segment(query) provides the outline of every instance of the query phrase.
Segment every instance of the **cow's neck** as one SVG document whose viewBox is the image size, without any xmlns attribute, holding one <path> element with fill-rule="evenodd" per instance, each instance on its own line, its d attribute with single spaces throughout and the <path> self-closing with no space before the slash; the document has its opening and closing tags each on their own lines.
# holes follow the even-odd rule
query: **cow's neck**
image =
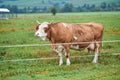
<svg viewBox="0 0 120 80">
<path fill-rule="evenodd" d="M 50 30 L 50 42 L 51 40 L 52 34 L 51 27 Z"/>
<path fill-rule="evenodd" d="M 52 35 L 51 27 L 49 27 L 48 30 L 48 35 L 47 33 L 48 37 L 46 37 L 50 40 L 48 41 L 51 41 Z"/>
</svg>

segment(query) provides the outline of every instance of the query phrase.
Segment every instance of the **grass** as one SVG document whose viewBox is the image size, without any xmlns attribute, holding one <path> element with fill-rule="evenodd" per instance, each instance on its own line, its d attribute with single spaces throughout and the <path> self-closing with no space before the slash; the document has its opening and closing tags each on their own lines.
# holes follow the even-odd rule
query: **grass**
<svg viewBox="0 0 120 80">
<path fill-rule="evenodd" d="M 73 80 L 73 79 L 77 80 L 81 80 L 85 79 L 90 80 L 119 80 L 120 78 L 120 71 L 119 73 L 120 67 L 120 57 L 119 55 L 117 56 L 103 56 L 99 57 L 99 63 L 97 64 L 92 64 L 91 62 L 93 58 L 94 57 L 78 58 L 71 58 L 71 65 L 66 67 L 65 62 L 66 62 L 64 58 L 64 65 L 60 66 L 58 66 L 58 59 L 52 60 L 29 61 L 22 62 L 0 62 L 0 79 L 3 80 L 51 80 L 55 79 L 60 80 Z M 27 44 L 41 44 L 48 43 L 50 42 L 43 41 L 38 38 L 37 39 L 34 35 L 35 31 L 35 23 L 37 19 L 41 22 L 45 21 L 54 22 L 71 22 L 76 23 L 95 22 L 99 22 L 103 24 L 105 29 L 104 28 L 104 33 L 103 40 L 120 40 L 120 12 L 93 12 L 89 13 L 59 13 L 55 16 L 52 16 L 52 14 L 19 14 L 17 19 L 12 18 L 8 20 L 0 20 L 0 46 L 6 45 Z M 50 46 L 41 46 L 39 47 L 27 47 L 7 48 L 0 48 L 0 61 L 4 60 L 23 59 L 36 58 L 57 57 L 58 55 L 54 52 L 51 50 Z M 117 43 L 104 43 L 103 46 L 103 50 L 101 54 L 120 53 L 120 44 L 119 42 Z M 78 52 L 80 51 L 75 51 L 71 50 L 71 56 L 75 56 L 86 55 L 86 51 Z"/>
<path fill-rule="evenodd" d="M 61 79 L 66 80 L 71 80 L 76 79 L 81 80 L 85 79 L 94 80 L 98 79 L 100 80 L 104 79 L 111 80 L 116 79 L 114 80 L 120 79 L 119 74 L 120 73 L 119 70 L 120 65 L 118 65 L 120 61 L 118 61 L 118 59 L 113 56 L 108 59 L 107 55 L 106 57 L 100 57 L 100 61 L 104 63 L 94 64 L 89 63 L 90 58 L 87 63 L 86 58 L 84 59 L 85 58 L 76 59 L 72 60 L 72 63 L 74 63 L 70 66 L 62 65 L 64 66 L 59 66 L 57 65 L 57 61 L 37 61 L 31 62 L 22 62 L 10 63 L 12 62 L 7 63 L 3 63 L 5 66 L 1 68 L 6 71 L 4 72 L 6 73 L 2 73 L 3 80 L 5 79 L 10 80 L 16 80 L 17 77 L 17 80 L 25 79 L 25 80 L 29 79 L 36 80 L 42 79 L 40 80 L 50 80 L 54 79 L 61 80 Z M 117 61 L 115 64 L 114 61 Z M 8 70 L 8 69 L 10 69 L 9 73 Z M 16 65 L 18 66 L 15 66 Z M 15 70 L 17 71 L 14 71 Z M 9 76 L 11 77 L 8 77 Z"/>
</svg>

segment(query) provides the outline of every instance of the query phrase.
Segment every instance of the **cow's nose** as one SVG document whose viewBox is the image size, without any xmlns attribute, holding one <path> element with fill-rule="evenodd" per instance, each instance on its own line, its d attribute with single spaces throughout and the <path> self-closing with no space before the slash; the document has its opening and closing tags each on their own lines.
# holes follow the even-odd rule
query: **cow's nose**
<svg viewBox="0 0 120 80">
<path fill-rule="evenodd" d="M 39 36 L 39 33 L 36 33 L 35 36 Z"/>
</svg>

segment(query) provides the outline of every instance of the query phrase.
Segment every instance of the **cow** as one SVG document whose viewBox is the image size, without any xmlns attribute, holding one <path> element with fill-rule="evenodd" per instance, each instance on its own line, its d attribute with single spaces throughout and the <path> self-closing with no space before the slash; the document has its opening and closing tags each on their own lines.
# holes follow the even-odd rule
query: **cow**
<svg viewBox="0 0 120 80">
<path fill-rule="evenodd" d="M 66 60 L 66 65 L 70 65 L 70 58 L 69 60 L 70 54 L 70 49 L 72 48 L 80 50 L 83 49 L 88 49 L 88 53 L 94 52 L 95 53 L 93 61 L 93 63 L 97 63 L 98 61 L 98 53 L 101 51 L 102 47 L 102 40 L 103 32 L 104 28 L 102 24 L 94 22 L 84 23 L 78 24 L 62 22 L 51 23 L 47 22 L 39 23 L 39 21 L 37 27 L 36 25 L 36 30 L 37 30 L 34 35 L 39 37 L 43 40 L 47 40 L 51 43 L 51 47 L 54 51 L 58 53 L 59 57 L 59 65 L 62 65 L 63 63 L 63 59 L 62 54 L 63 50 L 65 52 Z"/>
</svg>

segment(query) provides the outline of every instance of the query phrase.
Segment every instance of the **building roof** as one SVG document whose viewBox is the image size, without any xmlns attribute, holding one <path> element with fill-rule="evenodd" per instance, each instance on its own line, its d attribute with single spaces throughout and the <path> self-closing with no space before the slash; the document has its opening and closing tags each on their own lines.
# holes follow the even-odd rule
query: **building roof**
<svg viewBox="0 0 120 80">
<path fill-rule="evenodd" d="M 9 12 L 11 11 L 6 8 L 0 8 L 0 12 Z"/>
</svg>

